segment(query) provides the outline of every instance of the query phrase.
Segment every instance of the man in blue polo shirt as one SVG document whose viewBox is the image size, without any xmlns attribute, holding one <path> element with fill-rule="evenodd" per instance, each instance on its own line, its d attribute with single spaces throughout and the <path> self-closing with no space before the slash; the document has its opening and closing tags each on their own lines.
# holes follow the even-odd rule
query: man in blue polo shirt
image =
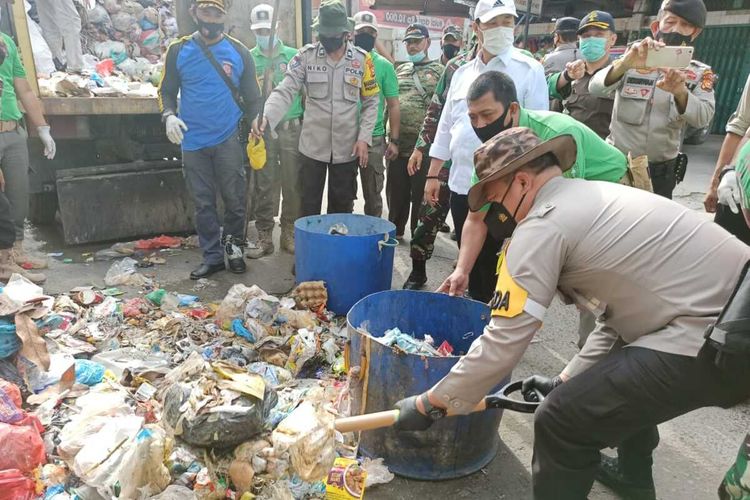
<svg viewBox="0 0 750 500">
<path fill-rule="evenodd" d="M 204 278 L 226 268 L 235 273 L 243 273 L 246 269 L 243 253 L 245 239 L 246 181 L 244 144 L 247 138 L 240 136 L 239 124 L 244 114 L 250 122 L 259 113 L 260 95 L 252 56 L 244 45 L 223 33 L 226 14 L 223 0 L 198 0 L 190 10 L 198 25 L 198 31 L 173 43 L 168 49 L 162 81 L 159 90 L 159 100 L 168 138 L 174 143 L 182 145 L 184 174 L 196 208 L 196 228 L 203 253 L 203 264 L 189 275 L 191 279 Z M 221 195 L 225 207 L 223 234 L 220 225 L 216 203 L 217 195 Z M 177 107 L 178 92 L 180 96 L 179 113 Z"/>
</svg>

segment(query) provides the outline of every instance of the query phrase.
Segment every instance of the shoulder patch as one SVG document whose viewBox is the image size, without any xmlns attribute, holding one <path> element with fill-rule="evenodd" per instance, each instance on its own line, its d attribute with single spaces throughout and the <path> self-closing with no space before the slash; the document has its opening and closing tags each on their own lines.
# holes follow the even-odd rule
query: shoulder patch
<svg viewBox="0 0 750 500">
<path fill-rule="evenodd" d="M 316 45 L 317 44 L 308 44 L 299 49 L 298 53 L 304 53 L 315 49 Z"/>
<path fill-rule="evenodd" d="M 546 202 L 546 203 L 531 213 L 530 216 L 534 218 L 542 218 L 555 209 L 555 205 L 550 202 Z"/>
<path fill-rule="evenodd" d="M 716 76 L 713 71 L 709 67 L 703 71 L 701 78 L 700 83 L 701 90 L 708 92 L 713 91 L 716 78 Z"/>
<path fill-rule="evenodd" d="M 526 312 L 538 320 L 542 321 L 546 312 L 546 308 L 540 304 L 528 298 L 528 292 L 515 282 L 507 267 L 506 251 L 508 247 L 507 244 L 501 253 L 498 266 L 498 278 L 495 292 L 489 304 L 492 317 L 499 317 L 512 318 Z"/>
</svg>

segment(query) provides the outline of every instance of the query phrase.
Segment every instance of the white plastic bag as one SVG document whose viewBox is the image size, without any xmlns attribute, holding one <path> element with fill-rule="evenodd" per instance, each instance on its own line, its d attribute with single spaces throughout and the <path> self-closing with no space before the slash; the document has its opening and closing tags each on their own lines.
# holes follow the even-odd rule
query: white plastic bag
<svg viewBox="0 0 750 500">
<path fill-rule="evenodd" d="M 51 51 L 46 41 L 43 36 L 40 28 L 38 24 L 32 20 L 28 13 L 30 7 L 29 3 L 25 1 L 25 5 L 28 29 L 32 47 L 33 57 L 37 73 L 40 75 L 50 75 L 55 71 L 55 67 Z"/>
</svg>

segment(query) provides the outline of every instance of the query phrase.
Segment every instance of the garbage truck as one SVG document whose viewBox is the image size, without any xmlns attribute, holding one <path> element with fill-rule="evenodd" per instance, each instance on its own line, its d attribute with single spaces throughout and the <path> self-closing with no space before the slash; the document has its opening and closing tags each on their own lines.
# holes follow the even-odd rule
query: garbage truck
<svg viewBox="0 0 750 500">
<path fill-rule="evenodd" d="M 182 174 L 179 148 L 168 141 L 161 120 L 157 99 L 152 97 L 43 97 L 41 101 L 57 145 L 57 155 L 52 161 L 42 156 L 43 147 L 33 130 L 29 130 L 30 178 L 30 221 L 38 225 L 57 224 L 61 229 L 66 244 L 80 244 L 127 239 L 155 234 L 193 231 L 193 209 Z M 40 96 L 28 22 L 23 0 L 10 4 L 2 3 L 3 30 L 16 40 L 32 88 Z M 301 27 L 310 25 L 310 2 L 303 0 L 283 1 L 282 33 L 287 44 L 298 46 L 309 40 L 309 31 Z M 229 10 L 227 30 L 250 46 L 255 45 L 249 26 L 250 9 L 260 1 L 226 0 Z M 181 33 L 191 33 L 190 17 L 186 16 L 191 0 L 176 0 L 175 9 Z"/>
</svg>

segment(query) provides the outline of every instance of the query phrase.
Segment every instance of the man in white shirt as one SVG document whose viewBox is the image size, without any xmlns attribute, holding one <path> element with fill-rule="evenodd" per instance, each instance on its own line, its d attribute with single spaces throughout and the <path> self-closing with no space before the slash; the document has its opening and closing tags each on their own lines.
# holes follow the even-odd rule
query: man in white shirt
<svg viewBox="0 0 750 500">
<path fill-rule="evenodd" d="M 471 185 L 474 152 L 481 144 L 472 127 L 468 115 L 466 96 L 469 88 L 478 75 L 491 70 L 504 72 L 512 78 L 517 88 L 519 101 L 522 107 L 535 110 L 548 110 L 549 98 L 543 67 L 538 61 L 522 53 L 513 47 L 516 12 L 514 0 L 480 0 L 475 9 L 475 20 L 473 26 L 482 48 L 478 57 L 458 69 L 453 76 L 435 138 L 430 150 L 431 161 L 425 189 L 425 201 L 433 205 L 437 203 L 439 189 L 438 174 L 446 161 L 451 161 L 449 184 L 451 192 L 451 210 L 460 247 L 462 227 L 468 213 L 467 193 Z"/>
</svg>

